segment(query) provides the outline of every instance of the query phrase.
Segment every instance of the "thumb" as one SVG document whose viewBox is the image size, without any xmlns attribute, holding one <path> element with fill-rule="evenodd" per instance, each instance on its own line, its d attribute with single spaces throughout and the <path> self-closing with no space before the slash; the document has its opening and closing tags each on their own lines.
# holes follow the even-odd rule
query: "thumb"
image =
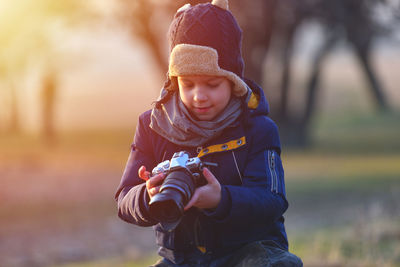
<svg viewBox="0 0 400 267">
<path fill-rule="evenodd" d="M 197 200 L 199 197 L 199 195 L 198 190 L 196 190 L 193 196 L 188 203 L 184 208 L 184 211 L 186 211 L 192 207 L 197 201 Z"/>
<path fill-rule="evenodd" d="M 208 168 L 204 167 L 203 170 L 203 175 L 205 179 L 206 179 L 209 184 L 219 183 L 218 182 L 218 180 L 216 178 Z"/>
</svg>

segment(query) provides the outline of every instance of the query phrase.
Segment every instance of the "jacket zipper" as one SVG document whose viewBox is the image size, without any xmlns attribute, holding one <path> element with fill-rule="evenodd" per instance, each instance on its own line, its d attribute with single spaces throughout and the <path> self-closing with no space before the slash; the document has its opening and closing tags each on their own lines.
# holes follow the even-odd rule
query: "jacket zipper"
<svg viewBox="0 0 400 267">
<path fill-rule="evenodd" d="M 241 181 L 242 185 L 243 183 L 243 179 L 239 169 L 235 154 L 233 150 L 232 149 L 232 154 L 233 158 L 237 171 L 239 175 L 239 177 Z"/>
<path fill-rule="evenodd" d="M 271 177 L 271 191 L 277 193 L 278 193 L 278 180 L 276 171 L 275 160 L 275 155 L 273 151 L 268 150 L 268 158 L 269 166 Z"/>
</svg>

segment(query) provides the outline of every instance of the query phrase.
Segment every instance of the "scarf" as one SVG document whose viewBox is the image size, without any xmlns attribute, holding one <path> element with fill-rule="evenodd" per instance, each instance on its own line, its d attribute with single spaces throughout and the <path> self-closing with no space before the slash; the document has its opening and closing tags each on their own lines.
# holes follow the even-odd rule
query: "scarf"
<svg viewBox="0 0 400 267">
<path fill-rule="evenodd" d="M 223 111 L 210 121 L 204 121 L 198 120 L 191 115 L 186 107 L 181 100 L 177 92 L 173 92 L 173 94 L 166 102 L 156 106 L 152 109 L 150 127 L 153 130 L 157 133 L 173 143 L 181 146 L 194 147 L 201 146 L 211 139 L 220 135 L 224 129 L 238 121 L 238 119 L 241 113 L 241 102 L 239 98 L 233 96 Z"/>
</svg>

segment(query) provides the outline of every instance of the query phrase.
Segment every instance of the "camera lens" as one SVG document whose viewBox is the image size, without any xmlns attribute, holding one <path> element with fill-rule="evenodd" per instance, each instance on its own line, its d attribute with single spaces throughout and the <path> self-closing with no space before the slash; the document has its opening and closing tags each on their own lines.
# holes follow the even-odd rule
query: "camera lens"
<svg viewBox="0 0 400 267">
<path fill-rule="evenodd" d="M 192 196 L 195 189 L 195 185 L 192 176 L 189 171 L 183 170 L 177 170 L 169 173 L 165 179 L 163 184 L 160 189 L 160 192 L 154 196 L 152 198 L 149 204 L 149 211 L 152 217 L 160 222 L 174 222 L 180 219 L 183 214 L 185 205 L 186 205 Z"/>
<path fill-rule="evenodd" d="M 162 194 L 160 193 L 153 197 L 150 203 L 150 213 L 153 217 L 159 221 L 166 222 L 173 222 L 180 218 L 183 214 L 184 207 L 182 201 L 182 195 L 170 189 L 165 189 Z"/>
</svg>

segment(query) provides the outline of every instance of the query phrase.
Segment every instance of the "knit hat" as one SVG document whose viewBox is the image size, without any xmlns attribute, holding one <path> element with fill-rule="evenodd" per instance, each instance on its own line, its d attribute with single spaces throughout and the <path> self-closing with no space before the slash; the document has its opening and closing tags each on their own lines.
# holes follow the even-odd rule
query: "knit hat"
<svg viewBox="0 0 400 267">
<path fill-rule="evenodd" d="M 244 62 L 241 53 L 241 48 L 242 32 L 237 22 L 228 8 L 228 0 L 213 0 L 212 3 L 199 4 L 194 6 L 187 4 L 180 8 L 177 12 L 171 24 L 168 36 L 169 40 L 170 48 L 169 68 L 168 75 L 169 81 L 173 81 L 173 77 L 185 75 L 200 75 L 223 76 L 233 82 L 233 93 L 237 96 L 242 96 L 246 94 L 249 89 L 243 79 Z M 177 85 L 173 82 L 164 88 L 169 91 L 177 90 Z"/>
</svg>

